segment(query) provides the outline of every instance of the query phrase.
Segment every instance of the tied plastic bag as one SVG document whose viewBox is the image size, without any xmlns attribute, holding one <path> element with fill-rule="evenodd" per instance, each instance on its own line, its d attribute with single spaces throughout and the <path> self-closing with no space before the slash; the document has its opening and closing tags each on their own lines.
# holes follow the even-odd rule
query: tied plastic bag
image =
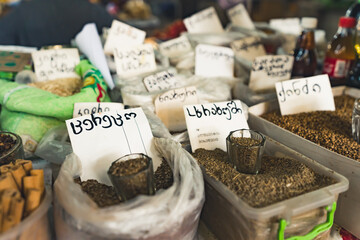
<svg viewBox="0 0 360 240">
<path fill-rule="evenodd" d="M 3 106 L 0 117 L 1 129 L 16 133 L 22 137 L 25 153 L 30 156 L 35 150 L 39 142 L 48 129 L 64 124 L 64 120 L 72 118 L 74 103 L 81 102 L 109 101 L 106 91 L 107 88 L 101 73 L 86 60 L 82 60 L 76 67 L 76 72 L 84 78 L 84 85 L 80 92 L 71 96 L 65 97 L 61 97 L 46 91 L 37 88 L 0 79 L 0 104 Z"/>
<path fill-rule="evenodd" d="M 58 239 L 154 239 L 193 239 L 196 234 L 200 214 L 204 201 L 204 186 L 202 174 L 196 160 L 177 143 L 169 139 L 161 138 L 154 138 L 154 143 L 159 155 L 166 159 L 173 172 L 174 183 L 169 189 L 159 191 L 153 196 L 139 196 L 131 201 L 110 207 L 100 208 L 81 190 L 80 185 L 76 184 L 73 179 L 81 174 L 81 163 L 75 154 L 69 155 L 63 165 L 54 186 L 56 198 L 55 209 L 55 227 Z"/>
</svg>

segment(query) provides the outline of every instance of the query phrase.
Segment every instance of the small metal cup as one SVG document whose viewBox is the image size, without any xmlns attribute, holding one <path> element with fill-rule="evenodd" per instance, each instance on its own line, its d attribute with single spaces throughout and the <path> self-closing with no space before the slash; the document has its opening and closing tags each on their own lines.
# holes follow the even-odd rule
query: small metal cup
<svg viewBox="0 0 360 240">
<path fill-rule="evenodd" d="M 358 141 L 356 142 L 360 143 L 360 98 L 356 99 L 355 101 L 352 116 L 352 135 L 355 141 Z"/>
<path fill-rule="evenodd" d="M 230 132 L 226 140 L 228 157 L 230 162 L 236 170 L 242 173 L 251 174 L 257 174 L 261 167 L 261 161 L 265 146 L 266 139 L 261 133 L 248 129 L 241 129 Z M 252 139 L 258 141 L 250 145 L 243 145 L 238 143 L 237 140 L 240 140 L 240 138 L 244 138 L 248 141 L 247 139 Z"/>
<path fill-rule="evenodd" d="M 133 174 L 121 176 L 116 175 L 112 174 L 110 170 L 113 167 L 110 167 L 108 171 L 108 175 L 111 181 L 120 200 L 124 201 L 129 200 L 141 194 L 148 195 L 152 195 L 155 193 L 155 189 L 152 159 L 149 157 L 141 153 L 132 154 L 126 155 L 120 158 L 113 162 L 111 166 L 112 166 L 116 163 L 120 161 L 126 161 L 134 159 L 145 159 L 147 164 L 146 167 Z"/>
</svg>

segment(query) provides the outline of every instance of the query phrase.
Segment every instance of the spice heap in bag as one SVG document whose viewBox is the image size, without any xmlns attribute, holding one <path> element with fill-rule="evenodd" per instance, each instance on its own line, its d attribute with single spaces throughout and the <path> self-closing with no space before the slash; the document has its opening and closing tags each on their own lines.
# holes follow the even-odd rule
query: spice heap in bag
<svg viewBox="0 0 360 240">
<path fill-rule="evenodd" d="M 32 169 L 32 162 L 28 160 L 17 159 L 14 163 L 10 163 L 6 165 L 1 165 L 0 170 L 0 233 L 7 231 L 21 222 L 24 218 L 28 216 L 37 209 L 41 202 L 42 197 L 44 194 L 44 174 L 42 169 Z"/>
</svg>

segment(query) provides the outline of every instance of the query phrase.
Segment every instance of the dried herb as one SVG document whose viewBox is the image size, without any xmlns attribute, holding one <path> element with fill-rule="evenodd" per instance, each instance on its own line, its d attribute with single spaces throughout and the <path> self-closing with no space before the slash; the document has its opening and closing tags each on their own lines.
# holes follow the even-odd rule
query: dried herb
<svg viewBox="0 0 360 240">
<path fill-rule="evenodd" d="M 320 111 L 290 115 L 282 116 L 279 111 L 270 112 L 262 115 L 263 118 L 281 127 L 330 150 L 358 161 L 360 161 L 360 144 L 355 141 L 352 137 L 352 112 L 355 99 L 349 96 L 345 95 L 334 97 L 336 110 L 334 111 Z"/>
<path fill-rule="evenodd" d="M 248 204 L 253 207 L 260 208 L 312 191 L 316 190 L 329 185 L 335 183 L 333 179 L 316 173 L 304 164 L 289 158 L 280 158 L 269 156 L 263 156 L 262 161 L 262 166 L 260 171 L 257 175 L 238 173 L 227 161 L 227 153 L 219 149 L 213 150 L 197 149 L 193 155 L 206 170 L 206 174 L 221 182 Z"/>
<path fill-rule="evenodd" d="M 13 148 L 16 144 L 16 139 L 15 139 L 10 135 L 3 133 L 1 133 L 0 136 L 0 157 L 2 157 L 9 153 L 9 151 L 13 149 Z M 9 156 L 1 160 L 0 165 L 8 164 L 14 160 L 14 156 Z"/>
<path fill-rule="evenodd" d="M 229 139 L 231 139 L 232 143 L 233 146 L 231 147 L 230 151 L 232 151 L 231 156 L 232 159 L 230 159 L 232 163 L 239 172 L 246 173 L 256 173 L 260 166 L 260 161 L 259 163 L 258 158 L 259 148 L 253 146 L 259 146 L 259 145 L 261 141 L 256 139 L 241 137 L 233 137 L 233 136 Z M 240 145 L 241 146 L 236 146 L 236 145 Z"/>
<path fill-rule="evenodd" d="M 165 159 L 164 158 L 161 164 L 157 169 L 155 172 L 155 182 L 156 190 L 165 189 L 166 189 L 172 186 L 173 182 L 173 174 L 171 169 L 169 165 Z"/>
<path fill-rule="evenodd" d="M 132 159 L 125 161 L 118 161 L 112 164 L 109 171 L 110 171 L 111 174 L 115 176 L 127 176 L 138 173 L 147 168 L 148 164 L 148 163 L 147 159 L 143 158 L 135 158 L 137 159 Z"/>
</svg>

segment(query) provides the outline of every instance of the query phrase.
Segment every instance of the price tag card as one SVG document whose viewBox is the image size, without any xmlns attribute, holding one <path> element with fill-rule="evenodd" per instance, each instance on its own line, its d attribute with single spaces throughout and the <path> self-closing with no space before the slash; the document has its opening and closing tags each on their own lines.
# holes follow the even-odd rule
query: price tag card
<svg viewBox="0 0 360 240">
<path fill-rule="evenodd" d="M 178 57 L 184 54 L 191 52 L 192 48 L 192 47 L 187 37 L 183 35 L 177 38 L 169 40 L 160 44 L 159 45 L 159 49 L 161 53 L 165 56 L 172 58 L 173 57 Z"/>
<path fill-rule="evenodd" d="M 153 92 L 158 91 L 165 90 L 178 87 L 179 83 L 175 75 L 176 75 L 176 71 L 174 69 L 170 69 L 166 71 L 162 71 L 152 75 L 145 77 L 143 81 L 146 88 L 148 92 Z"/>
<path fill-rule="evenodd" d="M 156 65 L 154 51 L 150 44 L 144 44 L 140 45 L 122 48 L 115 48 L 114 52 L 114 56 L 115 60 L 117 74 L 121 77 L 127 78 L 136 76 L 144 73 L 151 72 L 156 70 Z"/>
<path fill-rule="evenodd" d="M 108 102 L 100 102 L 102 103 L 96 102 L 80 102 L 74 104 L 73 118 L 91 114 L 100 113 L 106 112 L 106 113 L 111 111 L 118 112 L 124 109 L 124 105 L 122 103 Z"/>
<path fill-rule="evenodd" d="M 238 56 L 252 62 L 254 61 L 256 57 L 263 56 L 267 55 L 264 47 L 261 41 L 260 37 L 247 37 L 235 41 L 230 44 L 230 45 L 234 52 L 236 56 Z"/>
<path fill-rule="evenodd" d="M 109 30 L 109 34 L 105 43 L 104 48 L 104 52 L 107 54 L 113 54 L 114 48 L 118 46 L 128 46 L 139 45 L 143 43 L 145 39 L 146 33 L 146 32 L 121 22 L 117 20 L 113 20 L 111 27 Z"/>
<path fill-rule="evenodd" d="M 141 108 L 133 108 L 115 112 L 87 115 L 72 119 L 66 120 L 66 124 L 74 153 L 79 157 L 82 165 L 82 172 L 80 176 L 82 180 L 95 179 L 104 184 L 112 185 L 106 173 L 112 162 L 127 154 L 136 153 L 143 153 L 153 158 L 154 165 L 159 161 L 158 157 L 151 152 L 151 148 L 153 136 L 149 124 L 145 115 Z"/>
<path fill-rule="evenodd" d="M 155 110 L 156 114 L 170 131 L 177 132 L 181 131 L 186 130 L 186 125 L 184 113 L 183 108 L 184 105 L 194 104 L 198 104 L 198 98 L 197 94 L 196 87 L 188 87 L 184 88 L 174 89 L 166 92 L 156 97 L 155 102 Z"/>
<path fill-rule="evenodd" d="M 208 150 L 214 150 L 216 147 L 226 151 L 226 138 L 231 131 L 238 129 L 249 128 L 245 117 L 243 111 L 240 100 L 231 100 L 233 101 L 192 105 L 188 105 L 184 106 L 184 110 L 187 128 L 189 134 L 192 151 L 194 151 L 199 148 L 204 148 Z"/>
<path fill-rule="evenodd" d="M 335 111 L 334 99 L 328 75 L 326 74 L 316 76 L 292 80 L 284 81 L 276 83 L 276 91 L 281 113 L 283 115 L 295 114 L 298 113 L 316 111 Z"/>
<path fill-rule="evenodd" d="M 255 29 L 254 23 L 252 21 L 246 9 L 242 3 L 241 3 L 229 9 L 228 12 L 227 11 L 230 20 L 234 25 L 249 29 Z"/>
<path fill-rule="evenodd" d="M 70 48 L 66 49 L 57 49 L 43 50 L 37 51 L 32 53 L 32 57 L 34 64 L 35 72 L 37 76 L 37 81 L 41 81 L 52 80 L 62 78 L 80 78 L 80 76 L 75 73 L 75 67 L 80 61 L 78 50 L 75 48 Z"/>
<path fill-rule="evenodd" d="M 184 23 L 189 33 L 223 33 L 224 31 L 218 16 L 216 12 L 214 7 L 209 7 L 197 13 L 196 13 L 189 17 L 184 19 Z"/>
<path fill-rule="evenodd" d="M 285 34 L 300 35 L 302 29 L 299 18 L 285 18 L 283 19 L 270 19 L 269 23 L 270 27 L 279 31 Z"/>
<path fill-rule="evenodd" d="M 250 76 L 249 88 L 255 91 L 262 91 L 276 88 L 275 87 L 275 82 L 286 80 L 290 79 L 291 75 L 294 57 L 286 55 L 282 55 L 270 56 L 266 56 L 256 57 L 252 64 L 252 68 Z"/>
<path fill-rule="evenodd" d="M 195 65 L 195 75 L 207 77 L 228 77 L 232 78 L 234 75 L 234 53 L 232 49 L 225 47 L 215 46 L 202 44 L 198 44 L 196 48 Z"/>
</svg>

